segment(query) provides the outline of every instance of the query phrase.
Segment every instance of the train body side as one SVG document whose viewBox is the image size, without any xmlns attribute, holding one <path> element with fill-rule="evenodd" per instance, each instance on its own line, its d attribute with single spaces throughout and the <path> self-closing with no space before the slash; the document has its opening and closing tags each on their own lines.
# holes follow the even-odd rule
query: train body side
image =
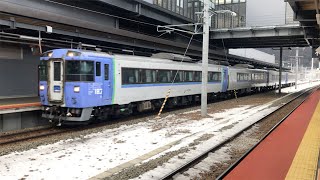
<svg viewBox="0 0 320 180">
<path fill-rule="evenodd" d="M 162 104 L 164 97 L 169 96 L 168 103 L 174 106 L 187 104 L 200 101 L 201 87 L 201 74 L 202 66 L 198 63 L 181 63 L 176 61 L 146 57 L 123 55 L 110 55 L 105 53 L 70 49 L 58 49 L 47 52 L 52 54 L 41 57 L 42 73 L 39 84 L 40 88 L 40 97 L 43 108 L 43 117 L 52 120 L 71 122 L 83 122 L 93 118 L 107 119 L 110 116 L 115 116 L 123 114 L 129 114 L 136 110 L 140 112 L 157 108 Z M 226 97 L 231 95 L 236 91 L 240 93 L 245 93 L 275 88 L 279 85 L 279 77 L 277 71 L 269 70 L 253 69 L 209 64 L 208 69 L 208 83 L 207 90 L 209 98 L 220 95 Z M 282 80 L 283 85 L 292 83 L 294 79 L 292 73 L 283 71 Z"/>
<path fill-rule="evenodd" d="M 175 97 L 193 95 L 197 94 L 201 94 L 201 79 L 196 82 L 181 82 L 176 78 L 174 82 L 170 81 L 163 83 L 138 83 L 126 84 L 122 82 L 123 70 L 125 68 L 148 70 L 171 70 L 190 71 L 194 71 L 201 72 L 201 64 L 187 63 L 181 63 L 172 61 L 164 60 L 160 60 L 149 58 L 142 57 L 124 56 L 116 55 L 115 58 L 115 88 L 114 86 L 115 94 L 113 104 L 127 104 L 133 102 L 164 98 L 169 90 L 170 89 L 169 97 Z M 227 90 L 222 86 L 226 87 L 227 81 L 222 78 L 227 78 L 227 69 L 225 72 L 226 67 L 222 66 L 215 66 L 211 65 L 208 69 L 209 72 L 215 72 L 219 73 L 221 77 L 219 81 L 212 82 L 208 82 L 208 93 L 213 92 L 221 92 Z"/>
</svg>

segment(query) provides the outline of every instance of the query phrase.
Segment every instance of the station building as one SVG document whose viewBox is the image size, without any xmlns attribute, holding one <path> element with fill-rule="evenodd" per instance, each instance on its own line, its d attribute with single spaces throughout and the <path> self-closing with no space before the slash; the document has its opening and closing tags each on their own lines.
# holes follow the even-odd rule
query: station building
<svg viewBox="0 0 320 180">
<path fill-rule="evenodd" d="M 157 32 L 156 25 L 166 25 L 196 23 L 201 21 L 196 13 L 201 11 L 203 5 L 200 0 L 136 0 L 128 1 L 124 0 L 110 1 L 106 0 L 80 1 L 70 1 L 52 0 L 48 1 L 28 0 L 23 1 L 17 0 L 11 1 L 0 1 L 0 104 L 5 105 L 10 101 L 14 104 L 24 104 L 19 99 L 27 98 L 28 102 L 37 99 L 39 91 L 38 83 L 39 75 L 38 70 L 40 54 L 47 50 L 57 48 L 77 48 L 81 44 L 91 44 L 106 52 L 119 53 L 133 52 L 137 55 L 149 56 L 154 53 L 161 52 L 167 52 L 179 54 L 183 54 L 191 35 L 180 33 L 170 33 L 164 34 Z M 257 8 L 253 1 L 239 0 L 212 0 L 212 11 L 217 12 L 223 10 L 229 10 L 238 14 L 234 17 L 229 13 L 215 13 L 211 18 L 211 29 L 220 28 L 232 28 L 243 27 L 257 22 L 251 17 L 256 17 Z M 23 127 L 24 117 L 21 109 L 2 112 L 0 108 L 0 131 L 14 129 L 18 127 Z M 231 63 L 251 63 L 253 59 L 230 54 L 224 47 L 210 45 L 209 58 L 220 61 L 226 59 Z M 201 59 L 202 51 L 202 35 L 194 37 L 187 54 L 195 59 Z M 29 112 L 28 119 L 33 116 L 38 118 L 38 114 L 33 107 Z M 10 124 L 14 119 L 17 123 L 7 128 L 2 124 Z M 262 67 L 267 66 L 276 67 L 275 65 L 261 63 Z M 267 7 L 260 4 L 260 9 Z"/>
</svg>

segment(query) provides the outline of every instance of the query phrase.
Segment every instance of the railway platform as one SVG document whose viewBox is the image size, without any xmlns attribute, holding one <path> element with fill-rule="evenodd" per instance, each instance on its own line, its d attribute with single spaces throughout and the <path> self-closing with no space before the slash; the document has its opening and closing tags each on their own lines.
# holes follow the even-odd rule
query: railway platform
<svg viewBox="0 0 320 180">
<path fill-rule="evenodd" d="M 271 179 L 275 180 L 280 179 L 319 179 L 319 161 L 320 139 L 320 90 L 318 89 L 312 94 L 294 111 L 275 129 L 249 153 L 232 169 L 222 178 L 225 179 L 244 179 L 248 180 L 253 179 L 267 180 Z"/>
<path fill-rule="evenodd" d="M 19 112 L 26 111 L 39 110 L 40 108 L 40 102 L 39 97 L 20 97 L 18 98 L 10 98 L 0 99 L 0 114 L 5 114 Z"/>
<path fill-rule="evenodd" d="M 16 130 L 24 128 L 32 127 L 34 126 L 41 125 L 45 122 L 41 122 L 39 110 L 41 109 L 39 97 L 35 96 L 37 97 L 26 97 L 4 98 L 0 99 L 0 132 L 3 132 L 12 130 Z"/>
</svg>

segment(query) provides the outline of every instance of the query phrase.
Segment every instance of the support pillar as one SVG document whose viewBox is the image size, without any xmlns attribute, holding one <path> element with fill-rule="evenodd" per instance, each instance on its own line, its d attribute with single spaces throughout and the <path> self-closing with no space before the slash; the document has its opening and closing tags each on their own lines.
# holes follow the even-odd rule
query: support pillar
<svg viewBox="0 0 320 180">
<path fill-rule="evenodd" d="M 297 89 L 298 77 L 298 68 L 299 54 L 299 50 L 300 49 L 296 48 L 296 69 L 295 84 L 295 89 Z"/>
<path fill-rule="evenodd" d="M 201 115 L 202 117 L 206 117 L 207 115 L 207 93 L 208 73 L 208 58 L 209 38 L 209 14 L 209 6 L 208 1 L 204 1 L 203 16 L 203 47 L 202 52 L 203 50 L 202 57 L 202 77 L 201 96 Z"/>
<path fill-rule="evenodd" d="M 318 53 L 316 50 L 318 48 L 313 47 L 312 50 L 312 56 L 311 71 L 311 80 L 313 80 L 314 76 L 314 69 L 317 69 L 317 66 L 314 66 L 315 62 L 318 62 L 318 67 L 320 70 L 320 63 Z"/>
<path fill-rule="evenodd" d="M 282 63 L 283 53 L 283 49 L 284 48 L 280 47 L 280 56 L 279 71 L 279 94 L 281 94 L 281 89 L 282 81 L 281 83 L 282 79 Z"/>
</svg>

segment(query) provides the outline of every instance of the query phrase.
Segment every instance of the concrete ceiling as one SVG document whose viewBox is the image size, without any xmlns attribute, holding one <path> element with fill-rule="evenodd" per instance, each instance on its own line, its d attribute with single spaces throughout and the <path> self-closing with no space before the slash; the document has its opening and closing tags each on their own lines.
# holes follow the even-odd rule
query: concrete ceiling
<svg viewBox="0 0 320 180">
<path fill-rule="evenodd" d="M 319 40 L 319 31 L 320 15 L 319 11 L 320 7 L 320 4 L 319 0 L 285 0 L 285 2 L 288 2 L 292 8 L 294 12 L 294 20 L 299 21 L 302 27 L 304 27 L 305 31 L 305 36 L 307 40 L 311 43 L 313 47 L 316 47 L 320 45 Z M 318 17 L 318 23 L 317 20 L 317 15 Z"/>
</svg>

